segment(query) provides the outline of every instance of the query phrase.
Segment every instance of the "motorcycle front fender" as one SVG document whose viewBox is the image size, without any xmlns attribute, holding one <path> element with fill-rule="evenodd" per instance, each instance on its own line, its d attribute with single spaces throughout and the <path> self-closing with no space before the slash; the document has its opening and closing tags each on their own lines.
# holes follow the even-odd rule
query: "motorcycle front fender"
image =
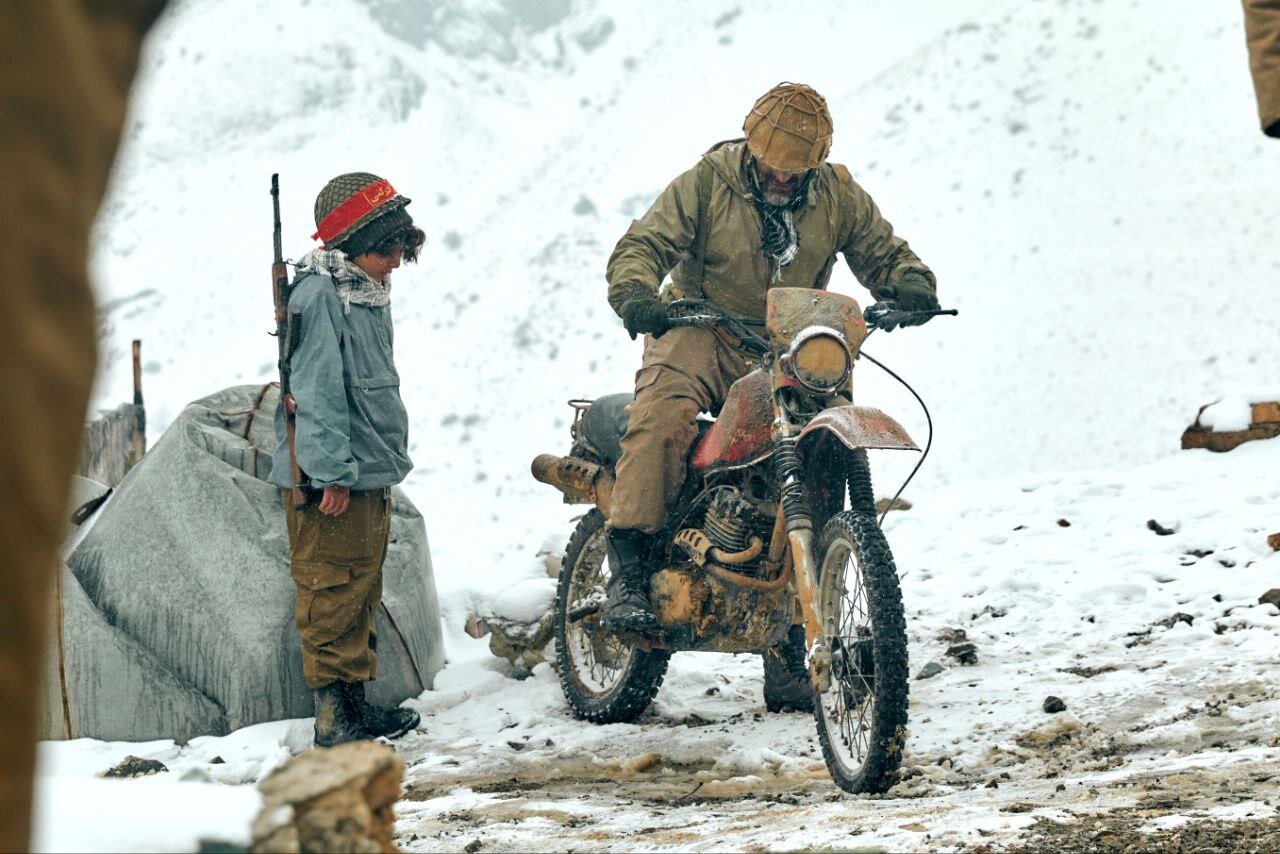
<svg viewBox="0 0 1280 854">
<path fill-rule="evenodd" d="M 809 436 L 822 431 L 831 433 L 850 449 L 920 450 L 903 427 L 891 417 L 875 408 L 852 405 L 843 405 L 829 408 L 818 414 L 803 429 L 798 437 L 800 444 Z"/>
</svg>

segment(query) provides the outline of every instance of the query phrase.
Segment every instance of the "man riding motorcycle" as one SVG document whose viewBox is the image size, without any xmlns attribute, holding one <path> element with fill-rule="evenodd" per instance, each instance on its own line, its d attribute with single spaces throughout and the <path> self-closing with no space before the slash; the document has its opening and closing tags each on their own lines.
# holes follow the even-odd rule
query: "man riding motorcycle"
<svg viewBox="0 0 1280 854">
<path fill-rule="evenodd" d="M 720 142 L 707 151 L 696 166 L 677 177 L 617 243 L 608 263 L 609 301 L 632 337 L 647 335 L 613 491 L 609 538 L 610 569 L 615 579 L 604 614 L 605 625 L 613 632 L 646 632 L 658 626 L 648 599 L 648 556 L 686 477 L 686 457 L 697 435 L 696 418 L 701 411 L 718 412 L 731 385 L 756 366 L 741 344 L 725 331 L 694 327 L 668 328 L 666 303 L 681 298 L 704 298 L 737 317 L 764 319 L 767 291 L 774 286 L 826 289 L 838 253 L 842 253 L 855 276 L 878 300 L 891 300 L 908 312 L 938 309 L 935 276 L 883 218 L 870 196 L 855 182 L 845 166 L 826 162 L 832 139 L 832 121 L 825 100 L 809 86 L 782 82 L 757 100 L 743 123 L 745 138 Z M 766 654 L 766 704 L 771 708 L 811 708 L 811 693 L 805 684 L 803 628 L 794 625 L 788 642 Z M 659 290 L 668 272 L 672 281 Z"/>
</svg>

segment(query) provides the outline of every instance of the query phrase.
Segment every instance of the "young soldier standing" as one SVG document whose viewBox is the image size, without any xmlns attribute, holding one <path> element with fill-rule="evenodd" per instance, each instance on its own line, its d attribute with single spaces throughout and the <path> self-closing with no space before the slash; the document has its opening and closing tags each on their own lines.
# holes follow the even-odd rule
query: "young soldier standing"
<svg viewBox="0 0 1280 854">
<path fill-rule="evenodd" d="M 378 709 L 365 702 L 364 683 L 377 675 L 375 613 L 380 603 L 391 512 L 390 487 L 401 482 L 413 466 L 407 452 L 407 415 L 399 393 L 399 378 L 393 361 L 389 274 L 404 261 L 414 261 L 425 237 L 404 209 L 410 200 L 396 193 L 389 182 L 366 172 L 336 176 L 320 193 L 315 203 L 316 237 L 324 243 L 300 260 L 288 307 L 289 317 L 298 316 L 291 358 L 291 394 L 276 413 L 277 450 L 273 462 L 273 482 L 283 488 L 296 600 L 295 619 L 301 639 L 304 676 L 315 697 L 315 744 L 322 747 L 370 737 L 398 737 L 418 725 L 421 716 L 408 708 Z M 293 409 L 296 420 L 296 457 L 308 495 L 304 507 L 293 506 L 289 444 L 285 436 L 283 406 Z"/>
</svg>

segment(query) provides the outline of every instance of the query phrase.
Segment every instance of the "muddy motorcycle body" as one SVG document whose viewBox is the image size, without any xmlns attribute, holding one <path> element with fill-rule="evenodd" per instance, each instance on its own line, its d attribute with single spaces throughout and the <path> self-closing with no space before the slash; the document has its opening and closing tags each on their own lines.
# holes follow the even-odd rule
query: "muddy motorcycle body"
<svg viewBox="0 0 1280 854">
<path fill-rule="evenodd" d="M 533 463 L 534 477 L 561 490 L 566 502 L 596 505 L 579 522 L 567 549 L 559 584 L 555 630 L 558 669 L 567 699 L 578 717 L 602 723 L 631 720 L 643 712 L 660 686 L 670 654 L 680 650 L 763 654 L 803 628 L 806 670 L 825 760 L 837 785 L 850 792 L 883 792 L 895 781 L 905 732 L 907 709 L 907 649 L 901 596 L 890 550 L 876 521 L 866 452 L 870 449 L 919 450 L 903 428 L 880 410 L 852 405 L 851 367 L 869 328 L 856 302 L 847 296 L 809 289 L 775 288 L 769 291 L 763 337 L 704 303 L 676 302 L 671 325 L 723 326 L 756 351 L 761 366 L 733 384 L 715 421 L 703 421 L 689 458 L 688 477 L 650 561 L 650 601 L 660 628 L 650 633 L 615 635 L 600 620 L 610 583 L 605 534 L 629 395 L 613 395 L 593 401 L 574 401 L 573 448 L 568 456 L 541 455 Z"/>
</svg>

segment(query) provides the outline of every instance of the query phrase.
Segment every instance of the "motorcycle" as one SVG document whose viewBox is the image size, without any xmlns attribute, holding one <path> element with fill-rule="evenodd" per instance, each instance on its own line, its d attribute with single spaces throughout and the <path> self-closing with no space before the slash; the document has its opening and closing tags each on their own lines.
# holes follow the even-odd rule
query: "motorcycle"
<svg viewBox="0 0 1280 854">
<path fill-rule="evenodd" d="M 616 635 L 604 627 L 602 615 L 610 584 L 606 528 L 630 393 L 573 402 L 572 448 L 568 456 L 540 455 L 532 464 L 533 477 L 560 490 L 566 503 L 594 504 L 578 521 L 567 547 L 558 585 L 554 622 L 558 674 L 569 705 L 576 717 L 598 723 L 629 722 L 642 713 L 660 688 L 672 652 L 685 650 L 764 654 L 787 641 L 794 625 L 803 625 L 806 670 L 824 760 L 836 785 L 850 793 L 884 792 L 895 783 L 907 727 L 908 664 L 904 609 L 893 557 L 877 520 L 867 450 L 920 450 L 901 425 L 881 411 L 851 402 L 851 373 L 863 342 L 873 328 L 890 329 L 913 319 L 956 311 L 905 312 L 886 302 L 862 312 L 854 299 L 835 293 L 796 288 L 772 288 L 763 321 L 735 318 L 704 300 L 678 300 L 669 305 L 669 326 L 698 326 L 732 336 L 759 359 L 759 367 L 733 384 L 716 419 L 699 419 L 699 435 L 689 455 L 688 477 L 651 559 L 650 602 L 660 628 L 653 632 Z"/>
</svg>

